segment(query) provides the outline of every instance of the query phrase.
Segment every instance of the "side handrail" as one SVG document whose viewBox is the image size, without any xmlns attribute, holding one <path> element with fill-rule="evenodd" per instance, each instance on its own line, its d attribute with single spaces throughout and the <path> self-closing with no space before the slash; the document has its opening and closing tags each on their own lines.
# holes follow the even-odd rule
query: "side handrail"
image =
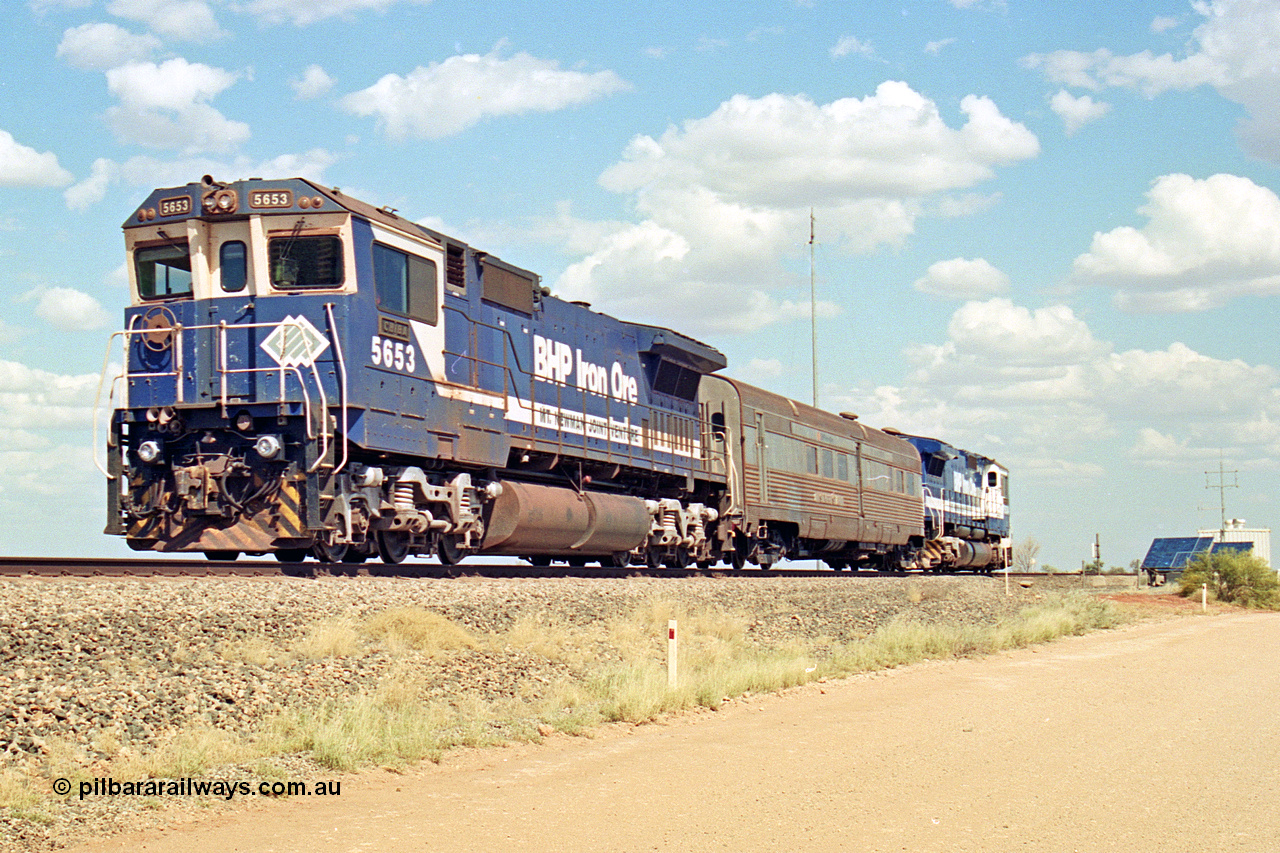
<svg viewBox="0 0 1280 853">
<path fill-rule="evenodd" d="M 137 317 L 130 318 L 129 327 L 112 333 L 108 340 L 94 401 L 92 430 L 94 445 L 92 456 L 95 465 L 109 480 L 114 479 L 98 456 L 98 424 L 104 384 L 108 386 L 107 403 L 114 401 L 116 384 L 122 382 L 121 407 L 128 408 L 128 383 L 130 379 L 172 377 L 175 382 L 175 401 L 184 402 L 183 376 L 184 332 L 217 329 L 216 368 L 219 375 L 219 402 L 225 414 L 229 398 L 227 377 L 232 374 L 280 373 L 279 403 L 285 403 L 286 385 L 284 378 L 286 372 L 295 375 L 302 397 L 308 438 L 318 437 L 313 423 L 314 407 L 303 374 L 296 366 L 230 368 L 227 346 L 227 334 L 230 329 L 275 328 L 280 323 L 268 322 L 229 325 L 225 322 L 188 326 L 179 324 L 172 327 L 173 366 L 169 370 L 148 372 L 130 372 L 129 367 L 129 351 L 131 338 L 145 332 L 136 327 Z M 327 396 L 316 363 L 312 360 L 311 371 L 320 399 L 322 422 L 319 433 L 323 449 L 307 472 L 315 471 L 328 455 L 330 439 Z M 348 426 L 345 406 L 347 378 L 345 364 L 336 335 L 331 334 L 340 368 L 341 392 L 343 397 L 344 465 L 346 464 L 345 435 Z M 121 338 L 123 361 L 119 372 L 108 379 L 111 350 L 117 337 Z M 331 303 L 325 306 L 331 320 Z"/>
<path fill-rule="evenodd" d="M 338 333 L 333 311 L 334 303 L 326 302 L 324 306 L 328 323 L 330 337 L 337 359 L 342 425 L 342 454 L 341 461 L 334 469 L 332 473 L 336 474 L 344 468 L 348 461 L 349 402 L 348 389 L 348 375 L 341 343 L 341 337 Z"/>
</svg>

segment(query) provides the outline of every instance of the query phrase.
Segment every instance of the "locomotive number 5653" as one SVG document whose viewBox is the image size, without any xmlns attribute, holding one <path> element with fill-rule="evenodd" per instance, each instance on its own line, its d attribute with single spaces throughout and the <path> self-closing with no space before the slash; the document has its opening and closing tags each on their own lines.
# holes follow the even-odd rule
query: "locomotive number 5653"
<svg viewBox="0 0 1280 853">
<path fill-rule="evenodd" d="M 373 335 L 371 343 L 371 359 L 374 365 L 411 373 L 416 371 L 416 352 L 413 344 Z"/>
</svg>

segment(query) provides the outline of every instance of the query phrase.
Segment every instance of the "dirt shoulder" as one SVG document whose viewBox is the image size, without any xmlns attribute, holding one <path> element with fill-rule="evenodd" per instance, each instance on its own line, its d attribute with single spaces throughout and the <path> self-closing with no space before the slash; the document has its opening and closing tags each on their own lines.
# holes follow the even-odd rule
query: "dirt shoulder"
<svg viewBox="0 0 1280 853">
<path fill-rule="evenodd" d="M 82 848 L 85 853 L 145 849 L 153 853 L 197 849 L 298 851 L 359 850 L 635 850 L 640 849 L 845 850 L 1280 850 L 1280 822 L 1271 803 L 1280 771 L 1280 738 L 1270 735 L 1280 677 L 1273 656 L 1280 639 L 1280 616 L 1268 613 L 1235 614 L 1154 621 L 982 659 L 924 664 L 732 703 L 723 711 L 680 718 L 666 725 L 609 727 L 592 739 L 556 736 L 542 744 L 458 755 L 400 776 L 377 772 L 344 778 L 339 798 L 274 801 L 200 824 L 114 839 Z"/>
</svg>

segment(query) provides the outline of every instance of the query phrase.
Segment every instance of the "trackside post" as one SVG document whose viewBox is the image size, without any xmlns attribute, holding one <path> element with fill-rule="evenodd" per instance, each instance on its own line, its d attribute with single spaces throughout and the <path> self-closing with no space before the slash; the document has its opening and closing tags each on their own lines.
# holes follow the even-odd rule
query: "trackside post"
<svg viewBox="0 0 1280 853">
<path fill-rule="evenodd" d="M 668 623 L 668 685 L 670 689 L 676 689 L 678 680 L 677 675 L 677 620 L 671 619 Z"/>
</svg>

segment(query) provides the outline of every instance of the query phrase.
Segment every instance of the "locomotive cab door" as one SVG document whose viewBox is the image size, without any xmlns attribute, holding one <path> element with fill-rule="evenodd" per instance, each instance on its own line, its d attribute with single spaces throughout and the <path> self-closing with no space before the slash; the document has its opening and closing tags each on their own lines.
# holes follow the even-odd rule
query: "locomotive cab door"
<svg viewBox="0 0 1280 853">
<path fill-rule="evenodd" d="M 438 382 L 445 380 L 445 332 L 443 304 L 444 254 L 441 247 L 412 240 L 397 232 L 375 227 L 373 248 L 374 286 L 379 319 L 370 351 L 373 366 Z"/>
</svg>

